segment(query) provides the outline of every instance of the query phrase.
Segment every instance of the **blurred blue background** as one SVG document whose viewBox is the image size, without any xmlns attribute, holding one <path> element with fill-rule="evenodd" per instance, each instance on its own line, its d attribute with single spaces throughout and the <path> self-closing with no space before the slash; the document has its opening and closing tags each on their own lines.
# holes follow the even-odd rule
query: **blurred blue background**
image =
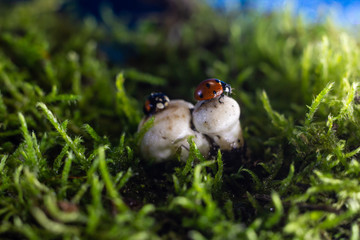
<svg viewBox="0 0 360 240">
<path fill-rule="evenodd" d="M 292 9 L 295 14 L 300 14 L 310 21 L 321 21 L 330 16 L 337 24 L 345 26 L 360 24 L 360 1 L 346 0 L 348 1 L 314 0 L 310 1 L 290 0 L 273 0 L 269 1 L 265 0 L 203 0 L 220 11 L 230 11 L 242 9 L 244 10 L 255 9 L 261 12 L 267 12 L 287 8 Z M 169 9 L 178 7 L 182 5 L 188 7 L 195 1 L 200 1 L 198 0 L 125 0 L 121 1 L 115 0 L 77 0 L 68 2 L 68 9 L 73 10 L 82 16 L 90 14 L 99 17 L 101 6 L 106 6 L 111 7 L 115 14 L 124 16 L 132 22 L 144 16 L 155 13 L 160 13 Z"/>
<path fill-rule="evenodd" d="M 100 21 L 102 20 L 101 13 L 103 7 L 110 8 L 116 16 L 117 15 L 126 20 L 130 27 L 136 25 L 137 20 L 142 18 L 156 15 L 161 20 L 165 19 L 169 20 L 169 15 L 172 20 L 169 24 L 173 24 L 180 19 L 189 17 L 192 11 L 191 10 L 195 3 L 201 1 L 207 2 L 211 6 L 221 12 L 228 12 L 242 10 L 256 10 L 262 13 L 267 13 L 274 11 L 288 9 L 294 13 L 302 15 L 307 22 L 318 22 L 325 21 L 330 16 L 336 24 L 355 32 L 357 29 L 355 26 L 360 24 L 360 1 L 341 1 L 319 0 L 306 1 L 294 0 L 273 0 L 269 1 L 265 0 L 121 0 L 68 0 L 63 6 L 63 11 L 72 12 L 74 16 L 84 17 L 90 15 L 94 16 Z M 116 49 L 112 44 L 101 44 L 100 48 L 107 53 L 110 59 L 114 62 L 122 62 L 130 56 L 134 55 L 133 49 L 125 48 Z M 0 0 L 1 1 L 7 1 L 13 3 L 14 0 Z"/>
<path fill-rule="evenodd" d="M 307 19 L 311 21 L 320 21 L 330 16 L 335 20 L 335 22 L 341 25 L 355 25 L 360 24 L 360 1 L 349 0 L 345 1 L 317 0 L 306 1 L 296 0 L 273 0 L 269 1 L 265 0 L 253 0 L 255 1 L 247 0 L 207 0 L 207 2 L 216 8 L 223 9 L 226 11 L 230 11 L 233 9 L 240 9 L 247 8 L 256 9 L 262 12 L 267 12 L 280 9 L 290 8 L 297 14 L 301 13 Z"/>
</svg>

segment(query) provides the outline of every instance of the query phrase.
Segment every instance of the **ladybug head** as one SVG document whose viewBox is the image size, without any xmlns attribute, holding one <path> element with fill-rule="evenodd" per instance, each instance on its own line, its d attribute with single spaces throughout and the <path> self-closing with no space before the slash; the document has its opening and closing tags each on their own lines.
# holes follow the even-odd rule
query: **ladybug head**
<svg viewBox="0 0 360 240">
<path fill-rule="evenodd" d="M 170 100 L 164 93 L 158 92 L 153 92 L 155 93 L 151 93 L 145 102 L 143 110 L 146 115 L 151 115 L 166 108 L 168 105 L 170 101 Z"/>
<path fill-rule="evenodd" d="M 222 81 L 220 81 L 223 89 L 223 93 L 229 94 L 228 95 L 232 93 L 232 89 L 230 85 L 231 84 L 228 84 Z"/>
<path fill-rule="evenodd" d="M 227 85 L 223 88 L 224 92 L 224 93 L 229 94 L 233 93 L 232 92 L 232 89 L 230 85 L 226 84 Z"/>
</svg>

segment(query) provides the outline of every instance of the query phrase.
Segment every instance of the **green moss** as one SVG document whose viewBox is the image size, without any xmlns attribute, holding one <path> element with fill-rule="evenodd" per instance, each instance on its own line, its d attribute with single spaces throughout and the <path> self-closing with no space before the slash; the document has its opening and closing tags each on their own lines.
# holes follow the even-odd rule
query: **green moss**
<svg viewBox="0 0 360 240">
<path fill-rule="evenodd" d="M 131 29 L 107 9 L 102 12 L 103 22 L 99 23 L 90 17 L 81 21 L 58 11 L 62 1 L 34 0 L 0 8 L 0 238 L 59 239 L 284 239 L 359 239 L 360 167 L 358 156 L 360 151 L 359 62 L 360 49 L 357 38 L 330 23 L 309 24 L 287 12 L 274 13 L 264 16 L 251 12 L 236 14 L 217 13 L 204 5 L 195 5 L 192 14 L 181 16 L 175 27 L 153 19 L 144 19 Z M 190 137 L 190 153 L 187 162 L 174 161 L 160 164 L 146 162 L 140 155 L 138 143 L 153 121 L 148 121 L 140 132 L 136 133 L 144 100 L 151 91 L 164 91 L 172 98 L 180 98 L 191 101 L 196 84 L 207 77 L 218 77 L 234 87 L 233 97 L 241 104 L 241 121 L 248 150 L 247 155 L 240 152 L 231 154 L 218 152 L 213 159 L 203 158 Z M 123 62 L 114 62 L 103 50 L 107 47 L 114 49 L 133 49 L 134 53 Z"/>
</svg>

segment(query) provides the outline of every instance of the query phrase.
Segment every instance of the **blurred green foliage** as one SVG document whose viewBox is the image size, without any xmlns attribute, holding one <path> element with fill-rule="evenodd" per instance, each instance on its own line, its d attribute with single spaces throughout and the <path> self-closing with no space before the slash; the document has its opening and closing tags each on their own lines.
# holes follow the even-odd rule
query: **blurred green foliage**
<svg viewBox="0 0 360 240">
<path fill-rule="evenodd" d="M 360 207 L 359 159 L 360 143 L 358 79 L 360 75 L 358 40 L 330 23 L 310 24 L 288 11 L 263 15 L 251 12 L 220 13 L 202 4 L 194 4 L 188 13 L 176 12 L 140 21 L 135 28 L 128 28 L 126 22 L 104 9 L 101 24 L 91 17 L 80 20 L 60 10 L 61 0 L 32 0 L 0 7 L 0 238 L 5 239 L 25 238 L 33 239 L 265 239 L 359 239 Z M 205 159 L 190 138 L 190 155 L 186 163 L 175 160 L 164 164 L 155 164 L 144 161 L 141 157 L 137 145 L 144 132 L 135 133 L 140 120 L 143 101 L 151 91 L 162 90 L 172 98 L 182 98 L 193 102 L 192 93 L 198 82 L 209 77 L 216 77 L 230 84 L 234 89 L 233 97 L 240 102 L 242 112 L 241 121 L 249 151 L 248 158 L 243 158 L 243 154 L 234 154 L 230 162 L 225 153 L 218 152 L 214 159 Z M 130 52 L 122 62 L 113 61 L 106 48 L 119 53 Z"/>
</svg>

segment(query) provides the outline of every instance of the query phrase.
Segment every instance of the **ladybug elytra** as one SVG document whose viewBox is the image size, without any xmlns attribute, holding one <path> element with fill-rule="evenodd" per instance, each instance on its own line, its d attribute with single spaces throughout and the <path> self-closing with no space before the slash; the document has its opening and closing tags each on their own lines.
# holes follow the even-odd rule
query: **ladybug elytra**
<svg viewBox="0 0 360 240">
<path fill-rule="evenodd" d="M 166 108 L 168 105 L 170 101 L 170 99 L 164 93 L 158 92 L 153 92 L 155 93 L 151 93 L 145 102 L 143 110 L 146 115 L 150 115 L 155 113 Z"/>
<path fill-rule="evenodd" d="M 211 79 L 207 79 L 201 82 L 196 89 L 194 93 L 194 98 L 197 100 L 207 100 L 215 98 L 220 96 L 224 96 L 225 92 L 227 94 L 231 94 L 232 90 L 230 85 L 218 79 L 213 78 Z"/>
</svg>

